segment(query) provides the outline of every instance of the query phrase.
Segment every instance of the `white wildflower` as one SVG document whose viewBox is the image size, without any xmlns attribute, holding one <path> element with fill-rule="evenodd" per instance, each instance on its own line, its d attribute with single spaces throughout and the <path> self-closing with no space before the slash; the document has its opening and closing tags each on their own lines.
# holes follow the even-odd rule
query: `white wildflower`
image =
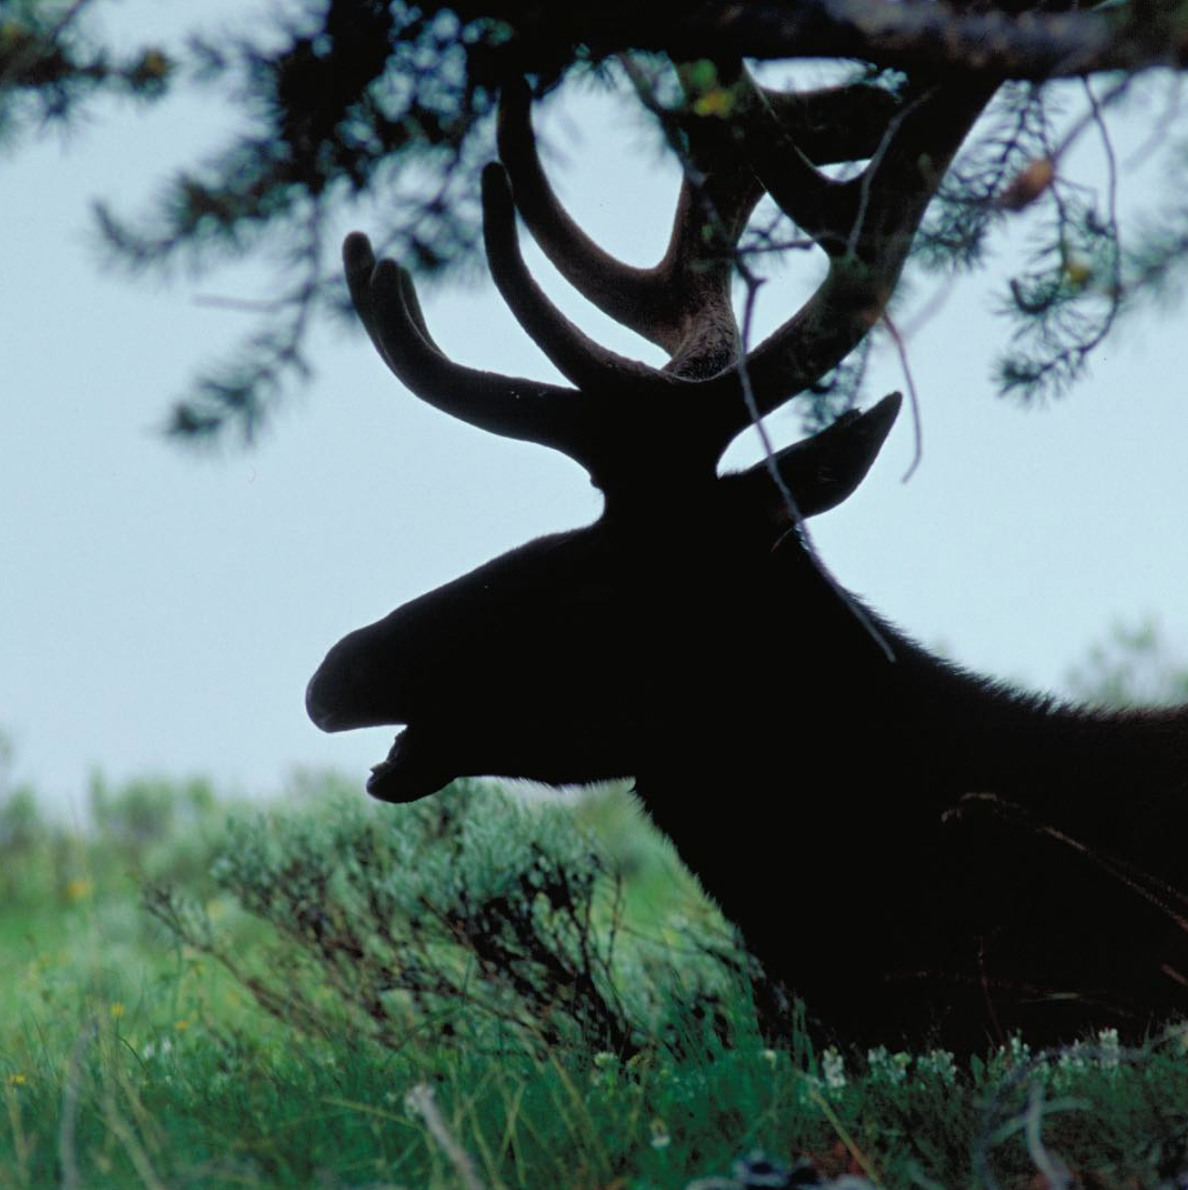
<svg viewBox="0 0 1188 1190">
<path fill-rule="evenodd" d="M 935 1049 L 917 1058 L 917 1074 L 936 1077 L 947 1085 L 954 1085 L 957 1075 L 957 1068 L 953 1054 L 947 1050 Z"/>
<path fill-rule="evenodd" d="M 867 1059 L 872 1081 L 881 1082 L 894 1087 L 904 1083 L 912 1057 L 906 1052 L 889 1053 L 884 1045 L 868 1050 Z"/>
<path fill-rule="evenodd" d="M 1118 1032 L 1116 1028 L 1104 1028 L 1098 1032 L 1099 1058 L 1100 1067 L 1104 1070 L 1116 1070 L 1120 1064 L 1121 1050 Z"/>
<path fill-rule="evenodd" d="M 823 1052 L 821 1062 L 822 1079 L 827 1090 L 839 1091 L 845 1088 L 847 1081 L 844 1062 L 844 1058 L 836 1048 L 830 1047 Z"/>
<path fill-rule="evenodd" d="M 1010 1037 L 1007 1050 L 1007 1054 L 1011 1065 L 1017 1067 L 1026 1065 L 1030 1061 L 1031 1055 L 1031 1047 L 1016 1034 Z"/>
<path fill-rule="evenodd" d="M 1057 1071 L 1063 1081 L 1067 1083 L 1084 1074 L 1088 1068 L 1084 1052 L 1085 1048 L 1081 1042 L 1077 1041 L 1061 1051 L 1057 1060 Z"/>
</svg>

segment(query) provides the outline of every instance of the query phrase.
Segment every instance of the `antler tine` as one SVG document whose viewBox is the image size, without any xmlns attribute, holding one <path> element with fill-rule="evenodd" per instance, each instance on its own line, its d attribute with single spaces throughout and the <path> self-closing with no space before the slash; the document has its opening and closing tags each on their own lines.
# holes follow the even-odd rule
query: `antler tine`
<svg viewBox="0 0 1188 1190">
<path fill-rule="evenodd" d="M 758 414 L 766 415 L 831 371 L 858 345 L 880 318 L 893 291 L 927 207 L 949 163 L 994 91 L 987 85 L 937 84 L 918 90 L 886 130 L 883 141 L 857 182 L 858 203 L 850 226 L 845 229 L 845 252 L 833 254 L 828 276 L 805 304 L 747 357 L 746 367 Z M 723 389 L 723 401 L 730 406 L 736 433 L 747 427 L 751 418 L 738 396 L 741 381 L 737 368 L 708 383 Z"/>
<path fill-rule="evenodd" d="M 740 79 L 749 118 L 743 122 L 743 136 L 750 161 L 761 183 L 780 209 L 830 256 L 841 256 L 847 251 L 847 233 L 856 219 L 861 196 L 858 178 L 839 182 L 822 173 L 801 148 L 786 121 L 780 118 L 766 91 L 760 89 L 748 73 L 742 72 Z"/>
<path fill-rule="evenodd" d="M 539 443 L 561 451 L 593 472 L 597 465 L 594 409 L 589 398 L 580 392 L 532 380 L 513 378 L 460 365 L 448 359 L 429 337 L 410 274 L 387 258 L 377 263 L 366 235 L 352 232 L 343 243 L 344 270 L 353 304 L 375 347 L 394 374 L 420 399 L 467 423 L 502 436 Z"/>
<path fill-rule="evenodd" d="M 514 186 L 516 205 L 544 254 L 573 287 L 604 313 L 670 352 L 673 348 L 672 336 L 662 317 L 665 297 L 665 279 L 656 268 L 632 267 L 604 250 L 572 219 L 553 191 L 540 161 L 530 116 L 531 90 L 523 79 L 506 83 L 501 91 L 497 127 L 497 148 Z"/>
<path fill-rule="evenodd" d="M 490 269 L 497 288 L 525 330 L 561 372 L 580 389 L 598 393 L 604 401 L 623 393 L 667 389 L 675 382 L 664 373 L 605 348 L 588 337 L 555 307 L 531 276 L 520 252 L 511 187 L 505 167 L 493 162 L 484 169 L 482 183 L 484 240 Z"/>
</svg>

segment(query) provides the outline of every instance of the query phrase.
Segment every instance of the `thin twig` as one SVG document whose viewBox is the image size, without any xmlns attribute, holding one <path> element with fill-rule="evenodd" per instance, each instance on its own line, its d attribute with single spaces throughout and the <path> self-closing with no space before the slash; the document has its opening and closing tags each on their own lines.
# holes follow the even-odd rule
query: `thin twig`
<svg viewBox="0 0 1188 1190">
<path fill-rule="evenodd" d="M 1107 198 L 1109 227 L 1113 248 L 1114 274 L 1111 287 L 1111 304 L 1109 314 L 1101 333 L 1102 339 L 1109 330 L 1119 311 L 1122 294 L 1121 264 L 1122 252 L 1117 208 L 1118 166 L 1114 148 L 1104 116 L 1104 107 L 1121 91 L 1121 85 L 1099 102 L 1094 94 L 1090 81 L 1086 79 L 1083 84 L 1091 109 L 1092 117 L 1099 133 L 1107 166 Z"/>
<path fill-rule="evenodd" d="M 892 664 L 897 660 L 888 641 L 863 607 L 837 582 L 820 557 L 805 519 L 801 514 L 792 492 L 779 471 L 774 449 L 758 407 L 751 381 L 748 364 L 748 355 L 755 305 L 762 280 L 749 271 L 743 261 L 736 259 L 735 266 L 746 287 L 743 319 L 739 334 L 741 340 L 737 367 L 743 398 L 753 426 L 758 434 L 763 448 L 765 466 L 777 488 L 791 521 L 790 533 L 799 529 L 803 546 L 814 567 Z M 786 534 L 777 539 L 775 549 L 784 541 Z"/>
<path fill-rule="evenodd" d="M 75 1141 L 79 1105 L 82 1065 L 87 1049 L 93 1040 L 97 1029 L 95 1021 L 90 1019 L 82 1027 L 71 1051 L 63 1090 L 58 1142 L 62 1190 L 84 1190 L 77 1161 Z"/>
<path fill-rule="evenodd" d="M 133 1128 L 121 1114 L 117 1107 L 114 1090 L 108 1085 L 104 1106 L 108 1125 L 111 1130 L 122 1143 L 142 1185 L 149 1190 L 167 1190 L 166 1184 L 158 1177 L 147 1153 L 137 1137 Z"/>
<path fill-rule="evenodd" d="M 819 241 L 809 238 L 799 238 L 791 240 L 777 241 L 740 246 L 735 250 L 739 256 L 747 256 L 768 253 L 778 253 L 791 250 L 803 251 L 810 250 L 820 247 Z"/>
<path fill-rule="evenodd" d="M 1109 90 L 1100 100 L 1094 96 L 1088 78 L 1081 81 L 1089 99 L 1090 110 L 1081 116 L 1065 134 L 1059 143 L 1049 154 L 1054 165 L 1066 154 L 1089 126 L 1093 124 L 1100 124 L 1103 110 L 1121 99 L 1128 91 L 1133 80 L 1128 76 Z"/>
<path fill-rule="evenodd" d="M 899 130 L 910 115 L 935 94 L 936 87 L 925 90 L 890 119 L 875 152 L 859 176 L 859 202 L 854 221 L 847 237 L 847 255 L 852 256 L 856 255 L 871 197 L 872 186 L 876 175 Z"/>
<path fill-rule="evenodd" d="M 922 439 L 922 421 L 918 396 L 911 369 L 905 342 L 888 311 L 884 309 L 882 320 L 896 348 L 909 396 L 914 444 L 913 457 L 907 470 L 902 477 L 901 482 L 905 483 L 909 481 L 922 461 L 923 444 Z"/>
<path fill-rule="evenodd" d="M 291 296 L 274 299 L 246 299 L 226 296 L 197 294 L 191 299 L 193 304 L 200 307 L 216 308 L 255 313 L 270 313 L 284 309 L 293 303 Z M 299 293 L 304 294 L 306 286 Z"/>
<path fill-rule="evenodd" d="M 902 329 L 902 335 L 905 341 L 910 340 L 927 326 L 940 311 L 948 300 L 957 282 L 957 274 L 949 273 L 928 299 L 911 317 Z"/>
<path fill-rule="evenodd" d="M 823 1113 L 852 1159 L 863 1171 L 868 1178 L 877 1185 L 882 1185 L 882 1180 L 877 1170 L 846 1128 L 838 1115 L 820 1092 L 814 1088 L 809 1092 L 809 1097 Z"/>
<path fill-rule="evenodd" d="M 423 1118 L 429 1132 L 451 1164 L 465 1190 L 486 1190 L 485 1185 L 478 1175 L 472 1158 L 451 1133 L 436 1104 L 432 1088 L 423 1083 L 413 1087 L 406 1096 L 405 1104 Z"/>
</svg>

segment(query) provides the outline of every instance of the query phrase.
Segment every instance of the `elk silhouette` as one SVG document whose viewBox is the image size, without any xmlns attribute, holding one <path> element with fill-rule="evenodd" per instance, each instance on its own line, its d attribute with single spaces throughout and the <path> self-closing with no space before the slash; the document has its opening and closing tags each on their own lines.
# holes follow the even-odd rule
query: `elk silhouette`
<svg viewBox="0 0 1188 1190">
<path fill-rule="evenodd" d="M 400 803 L 432 794 L 458 775 L 498 775 L 572 784 L 631 775 L 647 809 L 771 973 L 806 1000 L 810 1013 L 839 1035 L 865 1042 L 937 1041 L 968 1050 L 1019 1027 L 1041 1042 L 1113 1024 L 1132 1037 L 1188 1005 L 1183 836 L 1188 768 L 1188 711 L 1105 714 L 1019 693 L 937 659 L 840 590 L 806 546 L 800 522 L 849 496 L 871 465 L 900 408 L 896 394 L 739 474 L 719 474 L 718 461 L 735 436 L 834 369 L 881 318 L 927 206 L 993 87 L 950 79 L 911 82 L 897 94 L 864 84 L 796 94 L 767 91 L 740 70 L 732 78 L 732 118 L 679 116 L 686 171 L 668 251 L 653 269 L 632 268 L 602 252 L 569 217 L 550 190 L 536 151 L 526 84 L 509 85 L 501 99 L 498 163 L 483 173 L 484 242 L 494 280 L 519 322 L 574 388 L 483 372 L 449 361 L 430 336 L 409 275 L 354 233 L 343 245 L 346 276 L 355 307 L 381 357 L 417 397 L 480 428 L 559 449 L 584 466 L 606 499 L 595 524 L 535 540 L 349 634 L 332 648 L 307 687 L 308 714 L 324 731 L 405 724 L 367 784 L 374 797 Z M 829 256 L 828 275 L 806 303 L 743 360 L 731 289 L 739 239 L 764 192 Z M 670 362 L 656 370 L 595 344 L 556 310 L 527 272 L 517 244 L 516 210 L 559 271 L 595 305 L 669 352 Z M 848 178 L 827 167 L 855 162 Z"/>
</svg>

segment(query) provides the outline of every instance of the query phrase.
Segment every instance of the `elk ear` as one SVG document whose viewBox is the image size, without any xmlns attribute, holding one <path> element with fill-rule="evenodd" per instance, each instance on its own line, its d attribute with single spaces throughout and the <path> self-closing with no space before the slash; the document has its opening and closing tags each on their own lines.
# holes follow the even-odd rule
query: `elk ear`
<svg viewBox="0 0 1188 1190">
<path fill-rule="evenodd" d="M 777 453 L 773 462 L 790 493 L 800 518 L 807 518 L 834 507 L 848 497 L 865 477 L 888 435 L 902 404 L 902 395 L 895 391 L 866 411 L 849 410 L 824 430 Z M 786 506 L 772 482 L 769 461 L 763 461 L 735 477 L 748 496 L 762 492 L 762 498 L 781 522 L 787 523 L 790 519 Z"/>
</svg>

